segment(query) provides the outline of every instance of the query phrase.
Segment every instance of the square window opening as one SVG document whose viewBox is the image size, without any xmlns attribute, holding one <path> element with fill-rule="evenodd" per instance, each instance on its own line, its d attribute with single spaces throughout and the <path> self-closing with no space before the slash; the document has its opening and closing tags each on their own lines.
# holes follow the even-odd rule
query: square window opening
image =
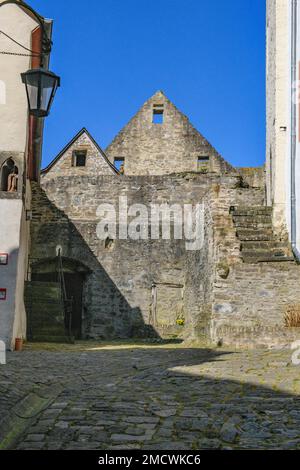
<svg viewBox="0 0 300 470">
<path fill-rule="evenodd" d="M 210 160 L 209 156 L 199 156 L 197 160 L 197 170 L 200 171 L 207 171 L 209 170 L 209 166 Z"/>
<path fill-rule="evenodd" d="M 153 108 L 153 113 L 152 122 L 155 124 L 163 124 L 164 120 L 164 106 L 162 105 L 154 105 Z"/>
<path fill-rule="evenodd" d="M 122 174 L 124 173 L 125 158 L 121 157 L 118 157 L 114 158 L 114 165 L 118 171 Z"/>
<path fill-rule="evenodd" d="M 86 165 L 86 163 L 87 151 L 74 151 L 73 156 L 73 166 L 76 167 L 85 167 Z"/>
</svg>

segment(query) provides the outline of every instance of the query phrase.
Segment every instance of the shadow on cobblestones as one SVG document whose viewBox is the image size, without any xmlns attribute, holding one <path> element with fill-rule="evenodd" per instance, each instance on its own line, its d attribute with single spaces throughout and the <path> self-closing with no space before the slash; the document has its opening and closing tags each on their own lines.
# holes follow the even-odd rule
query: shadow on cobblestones
<svg viewBox="0 0 300 470">
<path fill-rule="evenodd" d="M 22 433 L 14 447 L 20 449 L 129 449 L 134 448 L 153 449 L 252 448 L 266 449 L 283 448 L 300 448 L 300 430 L 299 369 L 291 364 L 289 351 L 244 351 L 212 350 L 204 348 L 189 348 L 174 344 L 168 345 L 117 343 L 105 344 L 82 343 L 74 346 L 48 346 L 34 345 L 22 354 L 8 354 L 8 365 L 0 369 L 0 415 L 13 410 L 20 397 L 30 391 L 33 387 L 60 385 L 61 390 L 48 406 L 38 413 Z"/>
</svg>

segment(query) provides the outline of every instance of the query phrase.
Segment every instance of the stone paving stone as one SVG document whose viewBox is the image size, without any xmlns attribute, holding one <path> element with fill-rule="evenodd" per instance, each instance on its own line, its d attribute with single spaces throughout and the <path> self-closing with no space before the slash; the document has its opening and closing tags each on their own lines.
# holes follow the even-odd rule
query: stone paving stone
<svg viewBox="0 0 300 470">
<path fill-rule="evenodd" d="M 190 450 L 219 448 L 224 449 L 300 449 L 300 368 L 291 364 L 290 351 L 250 351 L 223 349 L 212 350 L 178 345 L 121 345 L 114 343 L 104 346 L 98 344 L 96 350 L 89 352 L 90 344 L 80 343 L 73 346 L 51 346 L 56 350 L 45 350 L 43 345 L 36 345 L 20 354 L 9 353 L 7 366 L 0 368 L 0 417 L 4 416 L 11 412 L 16 404 L 36 386 L 43 384 L 50 386 L 58 382 L 63 385 L 63 391 L 47 408 L 38 414 L 14 447 L 18 449 L 109 449 Z M 132 368 L 132 360 L 140 366 L 138 370 Z"/>
</svg>

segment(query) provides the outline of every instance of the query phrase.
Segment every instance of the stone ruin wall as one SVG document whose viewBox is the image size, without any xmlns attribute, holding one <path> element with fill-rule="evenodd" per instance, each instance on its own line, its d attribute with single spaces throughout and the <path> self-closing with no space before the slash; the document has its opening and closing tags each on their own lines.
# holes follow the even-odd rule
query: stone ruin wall
<svg viewBox="0 0 300 470">
<path fill-rule="evenodd" d="M 84 319 L 84 330 L 87 338 L 99 338 L 159 335 L 168 336 L 179 336 L 232 343 L 258 342 L 267 340 L 272 329 L 277 331 L 277 339 L 272 338 L 275 343 L 284 337 L 283 320 L 286 305 L 300 302 L 296 287 L 300 269 L 292 263 L 268 263 L 257 265 L 242 263 L 240 256 L 240 248 L 229 209 L 233 205 L 262 205 L 264 192 L 258 188 L 241 188 L 239 178 L 235 176 L 213 176 L 189 174 L 177 176 L 129 177 L 57 177 L 44 183 L 43 192 L 36 186 L 33 192 L 32 256 L 38 258 L 55 257 L 57 244 L 63 247 L 63 256 L 80 261 L 91 270 L 85 286 Z M 96 236 L 97 219 L 96 211 L 100 202 L 110 203 L 126 193 L 129 204 L 158 202 L 185 203 L 205 202 L 205 234 L 203 250 L 197 251 L 185 251 L 184 240 L 113 240 L 108 246 Z M 185 322 L 184 328 L 176 324 L 179 311 Z M 223 278 L 224 266 L 228 268 L 228 276 Z"/>
<path fill-rule="evenodd" d="M 215 343 L 219 342 L 239 346 L 248 345 L 259 346 L 263 345 L 271 347 L 290 345 L 297 336 L 297 329 L 286 328 L 284 320 L 288 307 L 300 309 L 300 293 L 299 288 L 300 266 L 294 262 L 266 262 L 255 264 L 242 263 L 240 256 L 240 248 L 232 218 L 227 209 L 231 206 L 253 206 L 262 205 L 264 194 L 264 190 L 254 189 L 233 190 L 222 185 L 219 195 L 219 201 L 223 201 L 213 211 L 214 249 L 214 272 L 211 290 L 211 307 L 210 338 Z M 258 198 L 255 202 L 249 195 L 254 192 Z M 228 275 L 224 278 L 224 265 L 228 270 Z"/>
<path fill-rule="evenodd" d="M 191 313 L 188 308 L 195 284 L 199 283 L 197 274 L 189 281 L 191 271 L 190 260 L 193 256 L 192 252 L 187 256 L 184 240 L 114 240 L 105 248 L 105 242 L 98 239 L 96 235 L 96 228 L 99 221 L 96 215 L 97 208 L 100 203 L 111 203 L 118 200 L 120 195 L 127 195 L 128 204 L 145 204 L 149 207 L 151 203 L 187 203 L 194 204 L 201 201 L 209 191 L 212 179 L 202 175 L 191 175 L 152 177 L 57 177 L 43 183 L 43 193 L 38 187 L 34 187 L 32 234 L 32 258 L 50 258 L 55 256 L 57 246 L 61 245 L 65 257 L 77 260 L 88 266 L 92 273 L 88 277 L 85 289 L 84 328 L 87 337 L 106 337 L 151 334 L 151 330 L 156 329 L 161 334 L 174 335 L 181 334 L 191 326 Z M 185 320 L 185 327 L 180 327 L 175 323 L 180 310 Z M 201 303 L 195 301 L 193 309 L 201 313 Z M 156 309 L 152 308 L 155 296 Z M 194 267 L 198 274 L 197 262 Z M 203 270 L 207 263 L 202 262 Z"/>
</svg>

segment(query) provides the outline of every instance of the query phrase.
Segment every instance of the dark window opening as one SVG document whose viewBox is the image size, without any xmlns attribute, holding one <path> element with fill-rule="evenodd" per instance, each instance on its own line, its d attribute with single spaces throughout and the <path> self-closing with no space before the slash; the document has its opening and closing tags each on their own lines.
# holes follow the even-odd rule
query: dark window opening
<svg viewBox="0 0 300 470">
<path fill-rule="evenodd" d="M 1 183 L 0 189 L 1 191 L 12 192 L 16 192 L 18 191 L 18 187 L 19 173 L 18 168 L 15 164 L 14 159 L 10 158 L 5 162 L 4 162 L 1 168 L 0 181 L 0 185 Z"/>
<path fill-rule="evenodd" d="M 78 167 L 85 167 L 86 165 L 86 163 L 87 151 L 74 151 L 73 154 L 73 166 Z"/>
<path fill-rule="evenodd" d="M 197 162 L 197 171 L 208 171 L 209 169 L 209 160 L 210 162 L 209 156 L 199 156 Z"/>
<path fill-rule="evenodd" d="M 164 105 L 154 105 L 153 108 L 153 115 L 152 122 L 155 124 L 163 124 L 164 118 Z"/>
<path fill-rule="evenodd" d="M 114 159 L 114 165 L 118 171 L 122 174 L 124 174 L 125 166 L 125 159 L 122 157 L 117 157 L 115 158 Z"/>
</svg>

